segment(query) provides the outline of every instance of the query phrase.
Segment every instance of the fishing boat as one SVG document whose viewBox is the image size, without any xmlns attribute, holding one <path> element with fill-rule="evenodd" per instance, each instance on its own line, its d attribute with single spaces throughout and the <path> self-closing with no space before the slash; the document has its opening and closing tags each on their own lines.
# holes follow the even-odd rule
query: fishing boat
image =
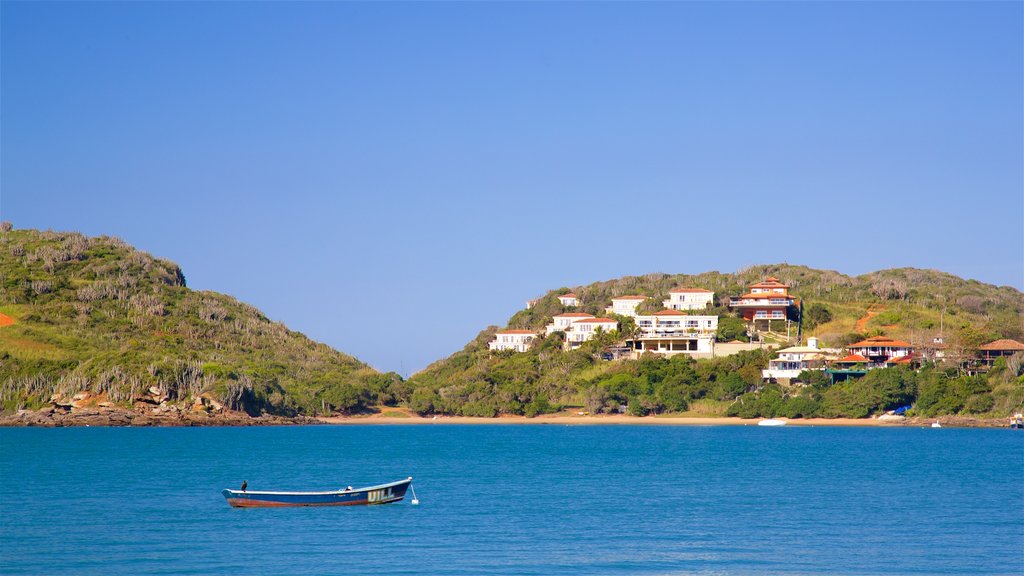
<svg viewBox="0 0 1024 576">
<path fill-rule="evenodd" d="M 778 419 L 766 419 L 758 421 L 757 426 L 784 426 L 787 424 L 786 421 Z"/>
<path fill-rule="evenodd" d="M 360 488 L 350 487 L 333 491 L 315 492 L 294 492 L 235 490 L 226 489 L 221 492 L 231 507 L 286 507 L 309 506 L 342 506 L 384 504 L 401 501 L 412 483 L 412 476 L 402 480 L 385 484 Z"/>
</svg>

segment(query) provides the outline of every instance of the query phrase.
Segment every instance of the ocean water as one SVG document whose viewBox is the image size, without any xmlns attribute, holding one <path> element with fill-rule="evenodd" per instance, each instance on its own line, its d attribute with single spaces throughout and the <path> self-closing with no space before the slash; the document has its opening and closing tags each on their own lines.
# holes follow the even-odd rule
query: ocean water
<svg viewBox="0 0 1024 576">
<path fill-rule="evenodd" d="M 423 425 L 417 426 L 328 426 L 261 428 L 138 428 L 0 429 L 0 572 L 7 574 L 711 574 L 1024 574 L 1024 431 L 913 428 Z M 411 475 L 421 503 L 342 508 L 231 509 L 219 492 L 247 480 L 250 489 L 309 490 L 392 481 Z"/>
</svg>

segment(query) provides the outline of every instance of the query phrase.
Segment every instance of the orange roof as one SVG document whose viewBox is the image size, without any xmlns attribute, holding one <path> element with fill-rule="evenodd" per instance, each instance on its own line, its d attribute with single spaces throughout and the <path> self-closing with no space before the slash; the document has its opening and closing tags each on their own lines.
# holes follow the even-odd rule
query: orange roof
<svg viewBox="0 0 1024 576">
<path fill-rule="evenodd" d="M 906 364 L 911 362 L 913 358 L 911 354 L 906 356 L 897 357 L 889 359 L 886 363 L 889 364 Z"/>
<path fill-rule="evenodd" d="M 713 291 L 703 289 L 695 288 L 677 288 L 669 291 L 671 293 L 713 293 Z"/>
<path fill-rule="evenodd" d="M 913 346 L 909 343 L 882 336 L 875 336 L 847 346 L 848 349 L 856 348 L 875 347 L 898 347 L 909 348 Z"/>
<path fill-rule="evenodd" d="M 536 335 L 535 331 L 528 330 L 514 329 L 506 329 L 497 331 L 497 334 L 521 334 L 519 335 L 531 334 Z"/>
<path fill-rule="evenodd" d="M 590 318 L 594 317 L 590 314 L 575 312 L 571 313 L 566 313 L 555 315 L 554 318 Z"/>
<path fill-rule="evenodd" d="M 677 310 L 668 309 L 664 309 L 654 313 L 653 316 L 687 316 L 687 314 L 681 311 Z"/>
<path fill-rule="evenodd" d="M 869 363 L 870 360 L 858 354 L 852 354 L 847 356 L 836 361 L 836 363 Z"/>
<path fill-rule="evenodd" d="M 615 300 L 646 300 L 647 298 L 646 296 L 634 295 L 625 295 L 623 296 L 617 296 L 612 298 L 613 302 Z"/>
<path fill-rule="evenodd" d="M 794 298 L 793 296 L 786 294 L 766 292 L 760 293 L 748 293 L 741 296 L 739 298 L 749 299 L 747 298 L 754 299 L 782 298 L 793 300 Z"/>
<path fill-rule="evenodd" d="M 980 345 L 979 350 L 988 351 L 1007 351 L 1011 350 L 1018 351 L 1024 351 L 1024 344 L 1015 340 L 1007 339 L 1001 339 L 981 346 Z"/>
<path fill-rule="evenodd" d="M 789 285 L 784 284 L 779 281 L 779 279 L 770 276 L 761 282 L 751 285 L 751 288 L 771 288 L 780 287 L 789 288 Z"/>
<path fill-rule="evenodd" d="M 558 298 L 571 298 L 578 299 L 578 296 L 573 293 L 569 293 L 562 295 L 558 296 Z"/>
<path fill-rule="evenodd" d="M 615 320 L 607 318 L 590 318 L 586 319 L 583 319 L 575 321 L 574 324 L 577 323 L 617 323 Z"/>
</svg>

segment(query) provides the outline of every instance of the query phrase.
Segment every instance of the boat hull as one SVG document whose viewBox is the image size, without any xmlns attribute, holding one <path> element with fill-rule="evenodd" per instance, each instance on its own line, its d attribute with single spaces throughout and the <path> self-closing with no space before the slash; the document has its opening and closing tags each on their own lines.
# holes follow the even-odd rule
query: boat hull
<svg viewBox="0 0 1024 576">
<path fill-rule="evenodd" d="M 243 508 L 337 506 L 373 505 L 397 502 L 403 499 L 412 481 L 411 476 L 405 480 L 374 486 L 349 490 L 322 492 L 283 492 L 223 490 L 222 494 L 232 507 Z"/>
</svg>

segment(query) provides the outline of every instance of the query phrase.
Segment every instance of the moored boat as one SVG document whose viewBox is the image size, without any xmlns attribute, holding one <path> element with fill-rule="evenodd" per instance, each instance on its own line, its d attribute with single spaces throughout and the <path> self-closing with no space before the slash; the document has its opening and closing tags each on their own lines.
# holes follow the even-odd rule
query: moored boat
<svg viewBox="0 0 1024 576">
<path fill-rule="evenodd" d="M 778 419 L 766 419 L 758 421 L 757 426 L 784 426 L 788 423 L 786 421 Z"/>
<path fill-rule="evenodd" d="M 402 500 L 411 484 L 412 476 L 403 480 L 374 486 L 359 488 L 348 488 L 334 491 L 314 492 L 295 492 L 234 490 L 226 489 L 221 492 L 231 507 L 286 507 L 309 506 L 340 506 L 385 504 Z"/>
</svg>

